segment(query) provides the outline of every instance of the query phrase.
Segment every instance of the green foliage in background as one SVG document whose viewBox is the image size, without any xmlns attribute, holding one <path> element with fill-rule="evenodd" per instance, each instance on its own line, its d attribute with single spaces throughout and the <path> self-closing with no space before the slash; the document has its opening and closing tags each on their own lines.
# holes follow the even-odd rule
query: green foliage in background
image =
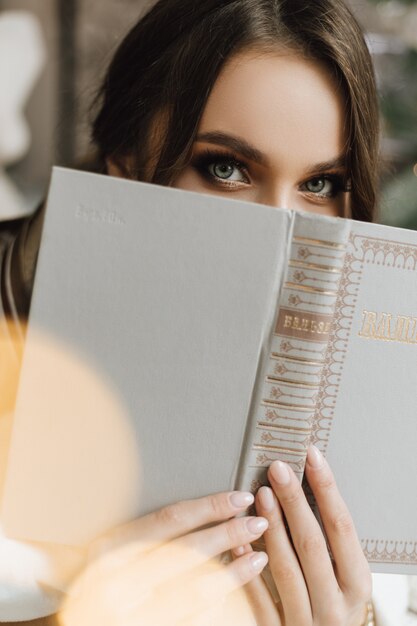
<svg viewBox="0 0 417 626">
<path fill-rule="evenodd" d="M 396 60 L 398 64 L 398 74 L 401 78 L 401 85 L 395 84 L 386 86 L 381 95 L 381 109 L 384 120 L 385 133 L 389 138 L 394 139 L 401 148 L 400 154 L 396 155 L 397 159 L 393 166 L 395 170 L 395 176 L 382 175 L 382 199 L 380 220 L 384 223 L 401 227 L 417 229 L 417 180 L 415 164 L 417 163 L 417 51 L 411 50 L 407 53 L 399 56 Z"/>
<path fill-rule="evenodd" d="M 413 172 L 412 167 L 406 167 L 399 173 L 397 173 L 384 182 L 382 188 L 382 198 L 380 214 L 378 220 L 385 224 L 413 229 L 417 230 L 417 177 Z"/>
<path fill-rule="evenodd" d="M 397 73 L 401 78 L 401 84 L 388 85 L 383 91 L 381 101 L 381 109 L 386 121 L 386 125 L 389 135 L 405 139 L 410 145 L 410 151 L 417 151 L 417 50 L 410 49 L 405 53 L 396 58 Z"/>
<path fill-rule="evenodd" d="M 388 140 L 385 145 L 391 173 L 383 172 L 381 183 L 381 207 L 379 220 L 386 224 L 408 228 L 417 229 L 417 69 L 417 49 L 409 47 L 401 54 L 388 53 L 384 56 L 380 71 L 380 105 L 383 118 L 384 135 Z M 417 0 L 369 0 L 373 5 L 393 3 L 406 7 L 417 6 Z"/>
<path fill-rule="evenodd" d="M 397 3 L 409 6 L 417 4 L 417 0 L 396 0 Z M 382 4 L 390 2 L 392 2 L 392 0 L 369 0 L 370 3 L 375 4 Z"/>
</svg>

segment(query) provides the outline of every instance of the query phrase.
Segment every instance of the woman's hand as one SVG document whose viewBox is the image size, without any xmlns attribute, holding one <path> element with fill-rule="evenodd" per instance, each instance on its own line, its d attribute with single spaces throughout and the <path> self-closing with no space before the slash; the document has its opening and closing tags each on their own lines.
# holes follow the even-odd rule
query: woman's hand
<svg viewBox="0 0 417 626">
<path fill-rule="evenodd" d="M 260 576 L 248 585 L 248 591 L 260 626 L 359 626 L 364 623 L 367 603 L 371 598 L 372 584 L 370 570 L 362 550 L 348 510 L 339 493 L 329 466 L 318 450 L 313 445 L 308 452 L 306 467 L 306 476 L 317 502 L 334 561 L 330 559 L 324 535 L 308 504 L 299 482 L 289 466 L 278 461 L 273 463 L 267 473 L 272 489 L 263 486 L 256 496 L 256 511 L 268 520 L 269 526 L 264 536 L 272 575 L 279 593 L 281 601 L 277 610 Z M 250 553 L 249 546 L 239 550 L 234 554 Z M 291 535 L 291 541 L 284 524 L 284 515 Z"/>
<path fill-rule="evenodd" d="M 250 552 L 227 564 L 222 564 L 214 558 L 229 550 L 256 540 L 267 528 L 267 521 L 260 517 L 237 517 L 255 500 L 250 493 L 233 492 L 218 494 L 195 500 L 181 502 L 146 516 L 117 529 L 107 536 L 95 542 L 93 561 L 76 582 L 60 615 L 60 623 L 67 626 L 127 626 L 140 624 L 144 626 L 174 626 L 180 623 L 201 623 L 202 618 L 213 615 L 213 611 L 223 603 L 227 596 L 249 582 L 260 573 L 267 561 L 266 553 Z M 248 607 L 246 602 L 245 609 L 247 615 Z M 216 524 L 207 528 L 207 524 Z"/>
</svg>

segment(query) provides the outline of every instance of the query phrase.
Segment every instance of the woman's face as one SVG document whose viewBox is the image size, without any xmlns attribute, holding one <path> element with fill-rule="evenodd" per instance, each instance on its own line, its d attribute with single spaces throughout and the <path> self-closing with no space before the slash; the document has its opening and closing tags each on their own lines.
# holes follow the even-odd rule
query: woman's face
<svg viewBox="0 0 417 626">
<path fill-rule="evenodd" d="M 215 84 L 205 108 L 193 148 L 191 161 L 174 184 L 179 188 L 218 195 L 275 206 L 336 216 L 347 214 L 349 205 L 348 178 L 345 162 L 346 140 L 345 117 L 343 97 L 327 70 L 319 64 L 291 54 L 262 54 L 248 51 L 235 56 L 227 63 Z"/>
</svg>

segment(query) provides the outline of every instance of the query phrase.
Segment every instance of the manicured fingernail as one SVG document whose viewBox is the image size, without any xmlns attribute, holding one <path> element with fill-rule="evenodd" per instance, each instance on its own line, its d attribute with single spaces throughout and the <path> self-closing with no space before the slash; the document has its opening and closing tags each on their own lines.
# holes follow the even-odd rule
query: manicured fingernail
<svg viewBox="0 0 417 626">
<path fill-rule="evenodd" d="M 272 491 L 269 487 L 263 486 L 258 491 L 258 497 L 260 505 L 265 512 L 271 512 L 274 508 L 274 497 Z"/>
<path fill-rule="evenodd" d="M 246 492 L 240 492 L 236 491 L 238 492 L 233 492 L 230 496 L 230 501 L 232 505 L 236 508 L 242 508 L 250 506 L 254 501 L 254 497 L 252 493 Z"/>
<path fill-rule="evenodd" d="M 267 529 L 268 525 L 268 521 L 264 518 L 259 517 L 255 517 L 253 518 L 249 518 L 247 521 L 247 527 L 249 531 L 250 532 L 255 535 L 257 535 L 263 532 Z"/>
<path fill-rule="evenodd" d="M 308 450 L 308 454 L 307 461 L 308 459 L 308 464 L 314 468 L 318 468 L 322 467 L 324 463 L 324 459 L 320 451 L 316 446 L 312 445 L 311 445 Z"/>
<path fill-rule="evenodd" d="M 273 478 L 277 483 L 281 485 L 287 485 L 290 481 L 290 473 L 287 465 L 280 461 L 274 461 L 270 467 L 270 471 Z"/>
<path fill-rule="evenodd" d="M 233 554 L 238 557 L 243 555 L 245 553 L 245 549 L 244 546 L 239 546 L 235 548 L 232 551 Z"/>
<path fill-rule="evenodd" d="M 250 559 L 252 567 L 257 573 L 260 573 L 266 565 L 268 561 L 268 557 L 266 553 L 262 552 L 255 552 L 251 557 Z"/>
</svg>

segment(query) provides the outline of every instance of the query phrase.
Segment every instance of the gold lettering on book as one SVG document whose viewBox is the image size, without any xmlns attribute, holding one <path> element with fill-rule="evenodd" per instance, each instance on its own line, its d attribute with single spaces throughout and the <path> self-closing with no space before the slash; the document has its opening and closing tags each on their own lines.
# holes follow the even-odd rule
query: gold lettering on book
<svg viewBox="0 0 417 626">
<path fill-rule="evenodd" d="M 296 315 L 285 315 L 284 328 L 289 328 L 302 331 L 323 334 L 330 332 L 330 322 L 325 323 L 321 322 L 318 323 L 314 320 L 303 318 Z"/>
<path fill-rule="evenodd" d="M 275 330 L 276 334 L 292 337 L 296 337 L 300 339 L 322 341 L 326 341 L 330 332 L 333 319 L 331 316 L 307 312 L 300 312 L 289 309 L 281 308 L 279 314 Z"/>
<path fill-rule="evenodd" d="M 357 336 L 368 339 L 383 341 L 391 341 L 399 343 L 412 344 L 417 344 L 417 317 L 413 316 L 400 315 L 396 315 L 389 313 L 363 310 L 362 317 L 362 327 Z"/>
</svg>

